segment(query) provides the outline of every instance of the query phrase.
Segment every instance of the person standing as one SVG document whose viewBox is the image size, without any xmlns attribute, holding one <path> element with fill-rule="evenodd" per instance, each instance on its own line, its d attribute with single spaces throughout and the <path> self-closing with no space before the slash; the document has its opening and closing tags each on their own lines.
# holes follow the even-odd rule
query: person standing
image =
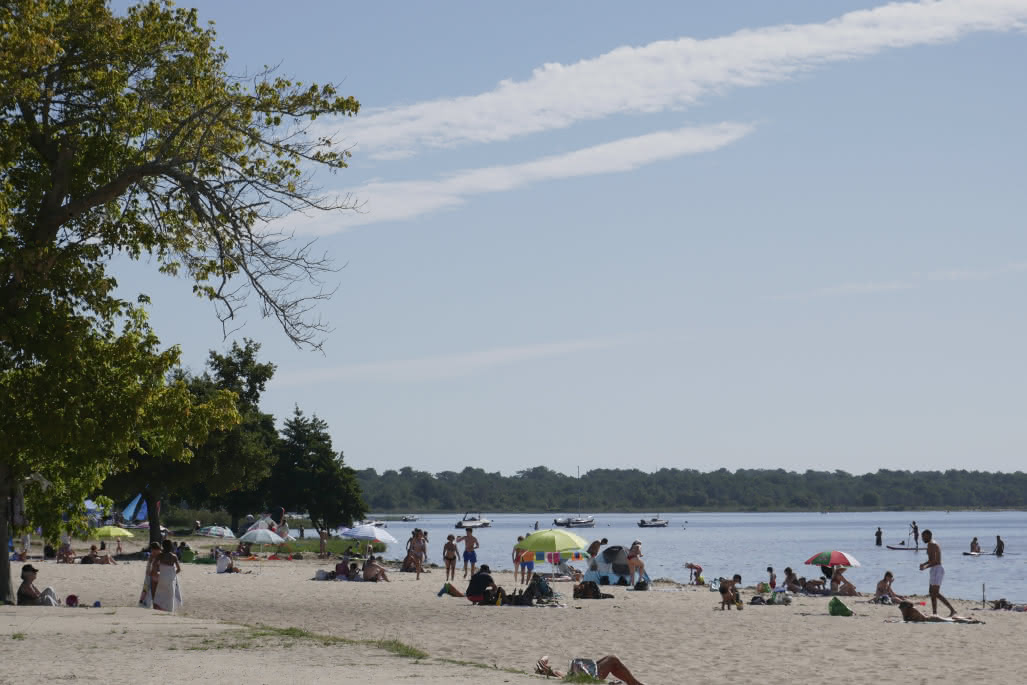
<svg viewBox="0 0 1027 685">
<path fill-rule="evenodd" d="M 928 560 L 919 566 L 920 570 L 930 569 L 929 584 L 929 592 L 932 604 L 933 613 L 937 616 L 937 606 L 939 599 L 950 611 L 950 616 L 956 615 L 956 611 L 944 596 L 939 592 L 944 576 L 940 545 L 934 540 L 931 531 L 924 529 L 923 534 L 923 539 L 927 545 Z"/>
<path fill-rule="evenodd" d="M 472 528 L 465 528 L 465 535 L 457 537 L 457 543 L 464 541 L 465 547 L 463 554 L 464 568 L 464 578 L 466 579 L 468 575 L 468 564 L 470 568 L 471 577 L 475 575 L 476 564 L 477 560 L 476 549 L 480 546 L 472 532 Z"/>
<path fill-rule="evenodd" d="M 455 537 L 453 534 L 449 534 L 446 542 L 443 548 L 443 556 L 446 572 L 446 581 L 455 580 L 455 572 L 458 555 L 458 548 L 454 541 Z"/>
<path fill-rule="evenodd" d="M 993 552 L 997 556 L 1002 556 L 1004 553 L 1004 543 L 1001 538 L 998 534 L 996 537 L 996 545 Z"/>
<path fill-rule="evenodd" d="M 920 535 L 918 527 L 916 522 L 912 521 L 910 528 L 914 541 L 915 547 L 919 548 Z"/>
<path fill-rule="evenodd" d="M 882 541 L 883 533 L 882 528 L 878 527 L 875 533 L 875 542 L 876 546 L 882 546 Z"/>
</svg>

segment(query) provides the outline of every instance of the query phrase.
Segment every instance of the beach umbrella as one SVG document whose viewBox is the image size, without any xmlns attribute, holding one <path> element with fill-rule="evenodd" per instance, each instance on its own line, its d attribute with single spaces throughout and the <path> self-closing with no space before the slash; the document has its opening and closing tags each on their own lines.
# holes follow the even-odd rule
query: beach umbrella
<svg viewBox="0 0 1027 685">
<path fill-rule="evenodd" d="M 230 529 L 224 526 L 206 526 L 199 529 L 196 534 L 201 536 L 225 539 L 234 539 L 236 536 Z"/>
<path fill-rule="evenodd" d="M 270 530 L 265 528 L 260 528 L 249 531 L 239 538 L 240 541 L 245 543 L 265 545 L 282 545 L 285 541 L 283 538 Z"/>
<path fill-rule="evenodd" d="M 397 539 L 385 530 L 369 524 L 365 524 L 346 529 L 340 529 L 340 536 L 359 541 L 385 543 L 385 544 L 398 543 Z"/>
<path fill-rule="evenodd" d="M 548 560 L 554 568 L 555 576 L 555 567 L 564 553 L 582 550 L 588 547 L 588 542 L 579 536 L 564 529 L 545 529 L 534 532 L 515 545 L 515 549 L 534 552 L 537 560 Z M 586 553 L 581 553 L 582 558 L 587 557 Z"/>
<path fill-rule="evenodd" d="M 857 567 L 861 566 L 860 562 L 850 554 L 842 551 L 833 550 L 820 552 L 804 562 L 807 565 L 811 565 L 833 567 Z"/>
<path fill-rule="evenodd" d="M 99 539 L 130 538 L 134 537 L 134 534 L 129 531 L 119 527 L 110 525 L 97 528 L 93 531 L 91 537 Z"/>
</svg>

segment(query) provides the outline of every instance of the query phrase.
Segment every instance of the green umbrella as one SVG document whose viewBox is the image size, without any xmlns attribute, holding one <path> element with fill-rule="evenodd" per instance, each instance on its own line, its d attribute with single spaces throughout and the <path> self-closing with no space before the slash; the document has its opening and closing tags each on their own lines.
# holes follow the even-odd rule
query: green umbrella
<svg viewBox="0 0 1027 685">
<path fill-rule="evenodd" d="M 96 529 L 92 532 L 91 537 L 99 539 L 130 538 L 134 537 L 132 532 L 116 526 L 104 526 Z"/>
<path fill-rule="evenodd" d="M 547 529 L 538 531 L 526 536 L 524 540 L 516 544 L 515 548 L 527 551 L 550 553 L 584 549 L 588 547 L 588 542 L 579 536 L 566 530 L 560 529 Z"/>
</svg>

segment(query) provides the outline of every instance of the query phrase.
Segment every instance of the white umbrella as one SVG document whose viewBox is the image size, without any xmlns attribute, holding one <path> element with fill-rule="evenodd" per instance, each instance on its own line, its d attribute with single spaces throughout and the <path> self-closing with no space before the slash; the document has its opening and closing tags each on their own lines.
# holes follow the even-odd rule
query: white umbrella
<svg viewBox="0 0 1027 685">
<path fill-rule="evenodd" d="M 216 538 L 229 539 L 233 539 L 237 536 L 228 528 L 223 526 L 207 526 L 197 530 L 197 535 Z"/>
<path fill-rule="evenodd" d="M 340 536 L 360 541 L 387 543 L 396 543 L 399 541 L 385 530 L 369 524 L 364 524 L 348 529 L 340 529 Z"/>
<path fill-rule="evenodd" d="M 283 538 L 270 530 L 266 528 L 259 528 L 249 531 L 239 538 L 240 542 L 265 545 L 282 545 L 285 541 Z"/>
</svg>

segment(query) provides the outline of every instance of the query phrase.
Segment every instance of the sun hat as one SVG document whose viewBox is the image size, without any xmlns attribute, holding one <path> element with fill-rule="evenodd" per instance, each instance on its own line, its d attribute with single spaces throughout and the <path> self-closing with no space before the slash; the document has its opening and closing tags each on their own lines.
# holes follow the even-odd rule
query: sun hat
<svg viewBox="0 0 1027 685">
<path fill-rule="evenodd" d="M 30 564 L 24 564 L 21 570 L 22 575 L 26 572 L 33 572 L 38 573 L 38 569 Z"/>
</svg>

